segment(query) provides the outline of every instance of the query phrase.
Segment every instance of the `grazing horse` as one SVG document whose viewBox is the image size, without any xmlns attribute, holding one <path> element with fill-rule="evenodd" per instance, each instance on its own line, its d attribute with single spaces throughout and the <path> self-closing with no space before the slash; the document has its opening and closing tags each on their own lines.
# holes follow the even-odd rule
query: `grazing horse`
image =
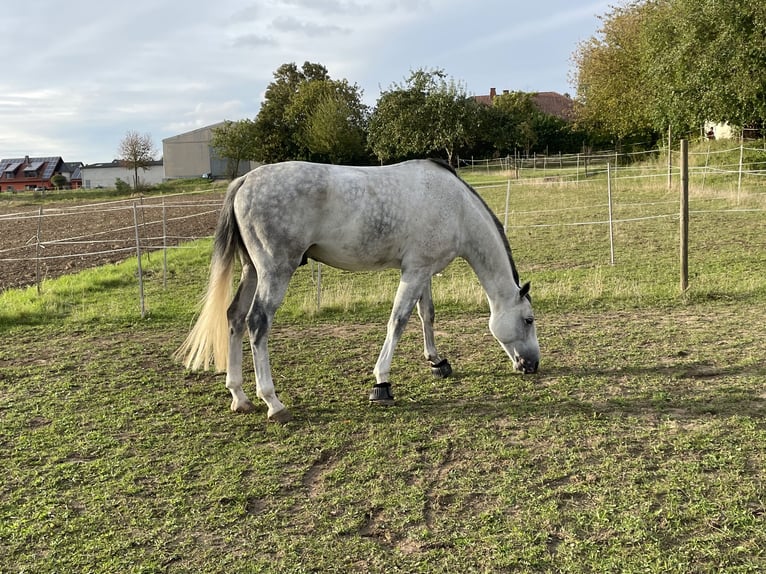
<svg viewBox="0 0 766 574">
<path fill-rule="evenodd" d="M 425 354 L 435 375 L 445 377 L 452 373 L 449 363 L 438 354 L 434 341 L 431 278 L 458 256 L 466 260 L 477 275 L 487 295 L 490 308 L 489 329 L 510 358 L 515 369 L 528 374 L 537 371 L 540 356 L 528 284 L 521 285 L 506 236 L 498 220 L 480 196 L 445 163 L 433 160 L 417 160 L 384 167 L 353 167 L 294 162 L 263 165 L 230 183 L 216 229 L 208 289 L 197 321 L 176 355 L 190 369 L 208 368 L 212 360 L 219 371 L 226 367 L 226 386 L 232 394 L 231 410 L 246 413 L 256 409 L 242 389 L 242 340 L 247 327 L 254 363 L 257 395 L 268 405 L 268 420 L 286 423 L 292 416 L 278 398 L 273 384 L 267 341 L 275 313 L 284 298 L 292 275 L 309 258 L 347 271 L 400 268 L 401 277 L 388 323 L 385 341 L 373 371 L 376 381 L 369 398 L 372 404 L 393 405 L 389 373 L 394 350 L 416 305 L 422 322 Z M 241 278 L 233 300 L 231 296 L 235 257 L 238 253 L 242 264 Z"/>
</svg>

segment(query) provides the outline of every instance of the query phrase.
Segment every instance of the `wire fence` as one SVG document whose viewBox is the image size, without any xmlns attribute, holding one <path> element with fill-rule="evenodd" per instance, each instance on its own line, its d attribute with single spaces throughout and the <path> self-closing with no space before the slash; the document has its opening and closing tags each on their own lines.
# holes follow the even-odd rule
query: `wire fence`
<svg viewBox="0 0 766 574">
<path fill-rule="evenodd" d="M 149 256 L 153 251 L 162 250 L 167 254 L 168 249 L 183 249 L 189 241 L 210 236 L 214 229 L 222 202 L 222 193 L 206 190 L 198 193 L 176 194 L 150 198 L 144 197 L 69 206 L 41 206 L 33 210 L 10 211 L 0 214 L 0 289 L 36 284 L 39 292 L 41 283 L 48 277 L 54 277 L 81 269 L 118 261 L 129 257 L 140 251 Z M 168 276 L 166 264 L 163 269 L 163 284 Z"/>
<path fill-rule="evenodd" d="M 189 241 L 212 236 L 222 203 L 223 193 L 206 190 L 195 194 L 181 194 L 147 198 L 143 197 L 78 205 L 49 207 L 0 213 L 0 290 L 26 285 L 37 285 L 38 291 L 45 279 L 85 268 L 121 260 L 138 255 L 138 261 L 156 251 L 163 252 L 163 286 L 167 281 L 167 252 L 172 249 L 184 249 Z M 586 159 L 593 166 L 604 160 L 604 202 L 522 211 L 509 209 L 511 193 L 516 186 L 576 185 L 585 181 L 565 167 L 573 162 L 576 168 L 579 159 L 558 155 L 558 167 L 554 168 L 545 160 L 540 166 L 547 171 L 536 176 L 517 177 L 513 168 L 509 174 L 507 159 L 482 160 L 481 169 L 491 166 L 489 173 L 497 177 L 475 187 L 481 192 L 505 188 L 505 206 L 492 205 L 506 229 L 571 229 L 589 226 L 609 226 L 611 258 L 614 262 L 613 226 L 679 217 L 677 200 L 630 202 L 627 196 L 621 197 L 620 212 L 641 211 L 640 215 L 613 217 L 611 185 L 626 186 L 668 177 L 679 178 L 679 168 L 673 165 L 667 174 L 662 166 L 652 167 L 631 165 L 612 166 L 612 154 L 599 154 Z M 766 151 L 754 148 L 749 151 L 763 153 L 764 161 L 709 165 L 709 156 L 690 169 L 698 191 L 704 189 L 706 178 L 723 175 L 737 186 L 735 204 L 724 209 L 703 207 L 705 201 L 715 201 L 717 197 L 698 194 L 692 214 L 764 212 L 762 201 L 754 207 L 740 207 L 740 195 L 744 178 L 762 177 L 766 171 Z M 710 155 L 739 152 L 742 159 L 747 147 L 710 151 Z M 321 300 L 321 267 L 317 265 L 315 278 L 317 285 L 317 305 Z M 525 220 L 521 223 L 508 222 L 512 218 Z M 143 287 L 141 283 L 141 305 L 143 314 Z M 468 171 L 478 169 L 475 161 Z M 588 183 L 593 183 L 591 170 Z M 608 213 L 602 217 L 592 214 Z"/>
<path fill-rule="evenodd" d="M 596 153 L 558 154 L 551 155 L 543 154 L 520 155 L 481 159 L 458 158 L 458 167 L 473 174 L 482 173 L 506 172 L 516 179 L 543 179 L 553 177 L 557 180 L 577 183 L 582 180 L 606 173 L 608 164 L 615 173 L 632 172 L 639 173 L 634 177 L 645 177 L 640 173 L 646 171 L 646 162 L 653 159 L 657 161 L 665 159 L 667 168 L 664 173 L 656 173 L 655 177 L 670 177 L 678 174 L 678 164 L 673 162 L 675 153 L 666 149 L 634 152 L 604 151 Z M 691 169 L 698 174 L 723 175 L 737 174 L 740 178 L 746 175 L 762 177 L 766 175 L 766 139 L 761 147 L 743 143 L 723 149 L 713 149 L 708 145 L 707 150 L 688 153 L 693 164 Z M 710 160 L 722 155 L 738 155 L 740 159 L 735 163 L 718 163 L 711 165 Z M 746 154 L 755 155 L 760 160 L 746 159 Z M 702 165 L 694 165 L 695 160 Z"/>
</svg>

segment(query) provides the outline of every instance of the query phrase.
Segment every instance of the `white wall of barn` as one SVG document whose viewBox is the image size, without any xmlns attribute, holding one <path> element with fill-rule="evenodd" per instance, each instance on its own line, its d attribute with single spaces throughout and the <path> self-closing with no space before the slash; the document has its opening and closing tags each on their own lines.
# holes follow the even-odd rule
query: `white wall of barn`
<svg viewBox="0 0 766 574">
<path fill-rule="evenodd" d="M 133 188 L 134 173 L 132 169 L 127 168 L 117 165 L 97 165 L 93 166 L 86 166 L 81 169 L 82 177 L 82 186 L 87 189 L 92 189 L 100 187 L 105 188 L 115 188 L 115 183 L 118 178 L 127 183 Z M 140 182 L 144 185 L 155 185 L 164 182 L 164 165 L 152 165 L 145 170 L 140 168 L 138 172 Z"/>
</svg>

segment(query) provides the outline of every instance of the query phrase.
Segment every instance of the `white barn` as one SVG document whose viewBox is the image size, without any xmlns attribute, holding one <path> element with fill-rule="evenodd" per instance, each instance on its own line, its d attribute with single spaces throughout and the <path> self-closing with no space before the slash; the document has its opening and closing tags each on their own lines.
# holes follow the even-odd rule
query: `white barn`
<svg viewBox="0 0 766 574">
<path fill-rule="evenodd" d="M 165 175 L 166 179 L 192 178 L 206 176 L 216 178 L 228 179 L 230 175 L 229 160 L 218 156 L 212 145 L 213 133 L 214 128 L 223 126 L 226 122 L 220 122 L 168 138 L 163 140 L 163 155 L 166 166 Z M 257 162 L 240 161 L 238 173 L 242 175 L 259 165 Z"/>
<path fill-rule="evenodd" d="M 133 186 L 134 173 L 132 169 L 124 167 L 119 160 L 115 159 L 111 162 L 86 165 L 81 168 L 82 180 L 82 187 L 87 189 L 102 188 L 114 188 L 116 180 L 119 179 Z M 163 160 L 150 162 L 146 169 L 139 169 L 138 175 L 141 184 L 147 186 L 155 185 L 163 182 L 165 178 L 164 165 Z"/>
</svg>

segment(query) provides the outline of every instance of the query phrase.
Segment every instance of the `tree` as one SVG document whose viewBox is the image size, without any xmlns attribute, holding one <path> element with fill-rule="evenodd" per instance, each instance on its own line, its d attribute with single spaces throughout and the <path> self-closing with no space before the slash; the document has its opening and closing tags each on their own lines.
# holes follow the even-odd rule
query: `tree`
<svg viewBox="0 0 766 574">
<path fill-rule="evenodd" d="M 328 79 L 308 81 L 301 84 L 286 111 L 285 117 L 295 126 L 293 137 L 301 159 L 334 163 L 353 163 L 366 162 L 366 129 L 369 112 L 366 105 L 362 103 L 360 89 L 355 85 L 351 85 L 345 80 L 335 80 Z"/>
<path fill-rule="evenodd" d="M 644 60 L 647 78 L 651 78 L 651 98 L 660 113 L 655 118 L 655 126 L 662 129 L 664 121 L 682 129 L 697 129 L 706 121 L 728 122 L 740 126 L 766 118 L 766 68 L 763 64 L 766 59 L 766 5 L 760 0 L 721 0 L 714 2 L 707 0 L 655 0 L 652 16 L 645 24 Z"/>
<path fill-rule="evenodd" d="M 156 154 L 151 136 L 147 133 L 142 135 L 134 131 L 128 131 L 120 144 L 118 152 L 120 162 L 127 168 L 133 170 L 134 189 L 138 190 L 140 186 L 140 182 L 138 174 L 139 169 L 147 170 L 153 161 Z"/>
<path fill-rule="evenodd" d="M 470 141 L 476 121 L 477 113 L 475 100 L 467 95 L 465 88 L 461 84 L 449 78 L 442 69 L 428 70 L 420 69 L 412 72 L 403 85 L 393 84 L 389 90 L 382 93 L 370 121 L 368 141 L 372 150 L 381 161 L 424 156 L 438 151 L 444 152 L 450 162 L 456 149 Z"/>
<path fill-rule="evenodd" d="M 498 152 L 503 154 L 512 152 L 518 148 L 522 148 L 529 155 L 531 148 L 537 141 L 537 135 L 534 128 L 534 117 L 540 113 L 534 105 L 531 93 L 519 92 L 510 92 L 497 96 L 493 101 L 493 109 L 496 122 L 493 131 L 495 146 Z"/>
<path fill-rule="evenodd" d="M 224 158 L 228 160 L 229 175 L 231 179 L 238 177 L 240 161 L 258 160 L 258 146 L 254 120 L 249 119 L 237 121 L 225 121 L 223 125 L 213 128 L 211 145 L 216 151 L 219 157 Z"/>
<path fill-rule="evenodd" d="M 64 187 L 68 182 L 67 178 L 60 173 L 56 173 L 58 174 L 53 175 L 50 180 L 56 189 L 60 189 Z"/>
<path fill-rule="evenodd" d="M 295 63 L 283 64 L 274 74 L 274 81 L 266 88 L 265 99 L 255 120 L 254 130 L 257 141 L 257 159 L 268 163 L 300 158 L 300 148 L 293 135 L 296 130 L 296 122 L 300 119 L 288 114 L 288 110 L 300 86 L 307 82 L 329 80 L 329 75 L 325 67 L 318 64 L 305 62 L 300 70 Z"/>
<path fill-rule="evenodd" d="M 634 2 L 627 5 L 613 8 L 612 12 L 601 18 L 603 24 L 598 37 L 594 37 L 580 44 L 573 55 L 573 61 L 576 67 L 574 82 L 577 88 L 577 121 L 591 131 L 604 131 L 619 139 L 638 132 L 646 131 L 652 124 L 646 95 L 648 82 L 642 55 L 643 28 L 655 3 Z"/>
<path fill-rule="evenodd" d="M 619 138 L 632 133 L 651 131 L 658 134 L 671 126 L 675 133 L 698 130 L 705 121 L 729 122 L 741 126 L 766 119 L 766 9 L 762 0 L 634 0 L 615 8 L 602 18 L 603 26 L 599 36 L 581 44 L 574 55 L 579 120 L 593 128 L 599 128 Z"/>
</svg>

